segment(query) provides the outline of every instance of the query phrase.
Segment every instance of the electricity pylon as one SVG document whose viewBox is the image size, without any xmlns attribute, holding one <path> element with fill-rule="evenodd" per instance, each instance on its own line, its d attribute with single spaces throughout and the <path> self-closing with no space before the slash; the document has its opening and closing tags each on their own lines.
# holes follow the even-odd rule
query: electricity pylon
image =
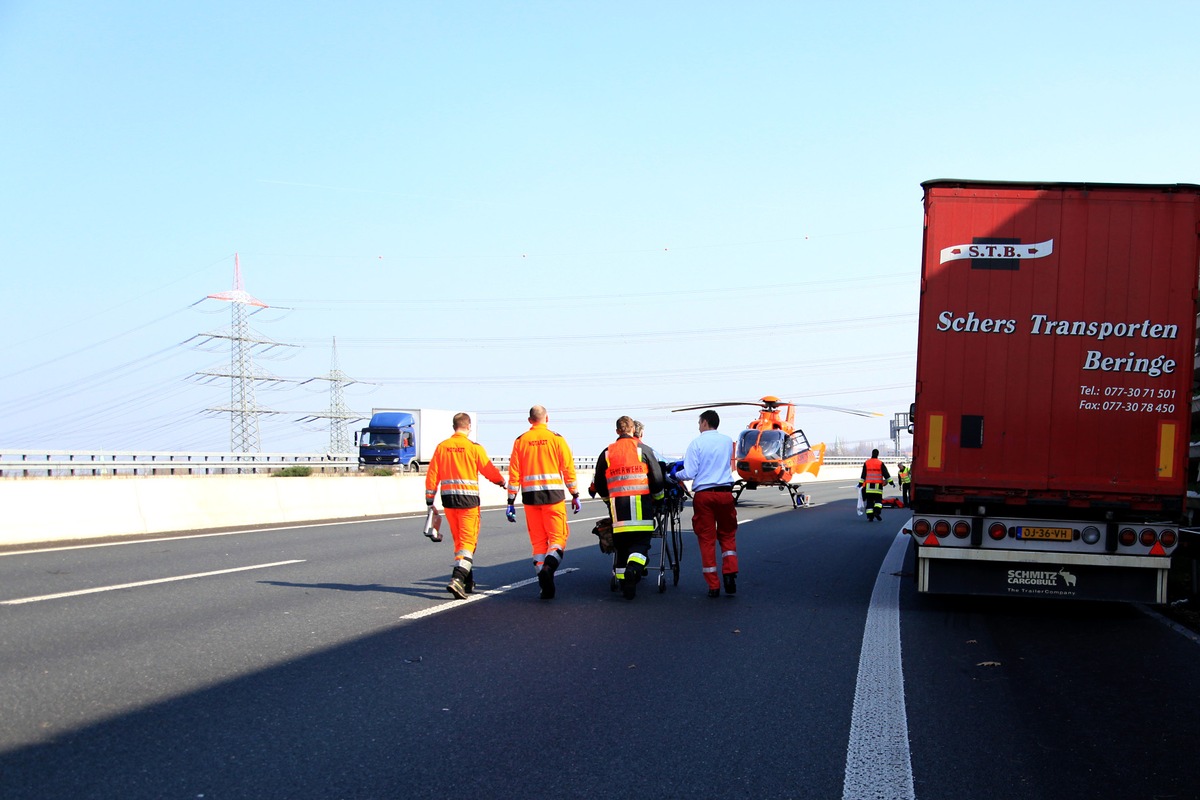
<svg viewBox="0 0 1200 800">
<path fill-rule="evenodd" d="M 228 378 L 231 382 L 231 397 L 229 407 L 212 408 L 207 410 L 231 414 L 230 452 L 237 453 L 261 452 L 259 416 L 279 412 L 257 406 L 255 395 L 255 382 L 284 380 L 257 369 L 252 362 L 252 353 L 256 349 L 262 352 L 278 347 L 289 346 L 261 337 L 251 330 L 247 322 L 247 308 L 264 309 L 270 307 L 246 292 L 243 286 L 238 255 L 235 253 L 234 287 L 232 291 L 209 294 L 209 298 L 231 303 L 232 319 L 230 333 L 216 332 L 201 334 L 205 339 L 228 339 L 232 343 L 229 373 L 210 370 L 196 374 L 213 378 Z"/>
<path fill-rule="evenodd" d="M 359 382 L 354 380 L 341 371 L 338 364 L 336 337 L 333 337 L 331 369 L 329 375 L 311 379 L 330 381 L 330 406 L 327 412 L 307 414 L 298 421 L 303 422 L 311 422 L 322 419 L 330 419 L 329 438 L 329 454 L 353 453 L 348 423 L 356 420 L 367 419 L 366 415 L 347 409 L 344 397 L 344 387 Z"/>
</svg>

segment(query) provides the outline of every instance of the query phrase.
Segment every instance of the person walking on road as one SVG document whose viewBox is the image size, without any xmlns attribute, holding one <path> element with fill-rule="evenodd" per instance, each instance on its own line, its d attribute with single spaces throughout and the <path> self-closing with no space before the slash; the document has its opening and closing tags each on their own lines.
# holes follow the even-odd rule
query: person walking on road
<svg viewBox="0 0 1200 800">
<path fill-rule="evenodd" d="M 897 477 L 901 494 L 901 499 L 904 507 L 907 508 L 911 506 L 911 471 L 903 462 L 898 465 L 898 473 Z"/>
<path fill-rule="evenodd" d="M 879 453 L 878 449 L 872 449 L 872 455 L 864 463 L 860 477 L 859 485 L 864 503 L 865 513 L 868 522 L 876 520 L 882 521 L 883 493 L 885 484 L 894 485 L 886 465 L 878 457 Z"/>
<path fill-rule="evenodd" d="M 463 600 L 474 589 L 473 562 L 480 529 L 480 498 L 478 478 L 480 474 L 501 488 L 505 486 L 504 478 L 489 458 L 484 448 L 468 438 L 472 423 L 469 414 L 459 413 L 452 418 L 454 434 L 437 445 L 426 472 L 425 497 L 427 507 L 432 507 L 439 489 L 446 517 L 451 530 L 455 551 L 453 572 L 446 591 Z"/>
<path fill-rule="evenodd" d="M 661 465 L 651 449 L 635 437 L 635 420 L 622 416 L 616 420 L 617 440 L 608 446 L 597 459 L 595 470 L 595 490 L 606 500 L 611 518 L 615 559 L 615 576 L 626 599 L 634 599 L 636 587 L 645 570 L 655 523 L 655 505 L 664 497 L 664 481 Z"/>
<path fill-rule="evenodd" d="M 529 420 L 531 428 L 514 441 L 509 463 L 506 518 L 515 523 L 515 499 L 520 491 L 542 599 L 553 599 L 555 595 L 554 574 L 563 559 L 569 534 L 564 503 L 566 494 L 570 494 L 572 510 L 577 514 L 581 507 L 572 452 L 566 440 L 559 434 L 548 429 L 548 412 L 543 406 L 535 405 L 530 409 Z"/>
<path fill-rule="evenodd" d="M 691 480 L 693 499 L 693 529 L 698 539 L 703 574 L 707 583 L 709 597 L 719 597 L 722 583 L 727 596 L 737 592 L 738 560 L 736 546 L 737 514 L 733 490 L 734 480 L 731 466 L 734 453 L 733 440 L 717 431 L 720 422 L 718 413 L 709 408 L 700 415 L 698 425 L 701 434 L 688 445 L 682 462 L 676 462 L 670 473 L 676 481 Z M 719 544 L 721 579 L 718 574 L 716 551 Z"/>
</svg>

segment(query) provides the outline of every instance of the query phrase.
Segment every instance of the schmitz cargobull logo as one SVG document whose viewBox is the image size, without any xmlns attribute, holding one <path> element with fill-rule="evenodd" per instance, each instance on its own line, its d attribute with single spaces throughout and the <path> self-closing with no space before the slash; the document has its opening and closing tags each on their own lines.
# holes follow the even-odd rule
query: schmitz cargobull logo
<svg viewBox="0 0 1200 800">
<path fill-rule="evenodd" d="M 1050 239 L 1042 242 L 1026 244 L 1015 238 L 975 237 L 970 244 L 960 244 L 940 249 L 940 263 L 967 259 L 971 261 L 970 269 L 1007 270 L 1018 270 L 1021 261 L 1044 258 L 1053 254 L 1054 239 Z"/>
<path fill-rule="evenodd" d="M 1057 571 L 1039 570 L 1026 570 L 1010 569 L 1007 573 L 1007 581 L 1010 586 L 1061 588 L 1075 587 L 1077 582 L 1077 575 L 1061 568 Z"/>
</svg>

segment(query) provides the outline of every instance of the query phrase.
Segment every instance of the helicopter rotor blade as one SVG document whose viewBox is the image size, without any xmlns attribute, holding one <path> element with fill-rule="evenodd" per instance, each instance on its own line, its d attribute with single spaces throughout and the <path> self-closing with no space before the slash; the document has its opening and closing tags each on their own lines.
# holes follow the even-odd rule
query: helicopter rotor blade
<svg viewBox="0 0 1200 800">
<path fill-rule="evenodd" d="M 732 401 L 718 402 L 672 409 L 672 412 L 706 409 L 710 408 L 736 406 L 750 406 L 768 410 L 782 409 L 787 407 L 802 408 L 812 408 L 850 414 L 863 417 L 884 417 L 882 413 L 829 405 L 801 403 L 779 400 L 774 402 L 752 401 Z"/>
<path fill-rule="evenodd" d="M 672 412 L 706 409 L 718 407 L 739 406 L 748 406 L 763 407 L 762 402 L 747 402 L 732 401 L 728 402 L 719 402 L 680 408 L 671 409 Z"/>
<path fill-rule="evenodd" d="M 802 403 L 788 403 L 780 405 L 791 405 L 797 407 L 801 407 L 814 408 L 845 413 L 868 418 L 873 417 L 880 417 L 884 416 L 882 413 L 865 411 L 836 406 Z"/>
</svg>

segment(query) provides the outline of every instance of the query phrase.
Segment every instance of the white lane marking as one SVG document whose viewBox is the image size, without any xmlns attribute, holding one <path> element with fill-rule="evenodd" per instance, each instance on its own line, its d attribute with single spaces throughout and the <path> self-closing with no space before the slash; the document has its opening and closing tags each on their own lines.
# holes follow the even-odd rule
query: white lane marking
<svg viewBox="0 0 1200 800">
<path fill-rule="evenodd" d="M 909 538 L 902 530 L 894 540 L 880 568 L 871 598 L 866 621 L 858 670 L 844 778 L 843 800 L 861 800 L 865 798 L 886 798 L 890 800 L 915 800 L 903 682 L 898 601 L 901 572 Z"/>
<path fill-rule="evenodd" d="M 318 523 L 292 525 L 280 527 L 259 528 L 151 538 L 57 546 L 0 552 L 1 557 L 95 548 L 177 541 L 202 538 L 276 532 L 343 525 L 376 523 L 407 519 L 424 519 L 425 511 L 421 513 L 368 519 L 350 519 Z M 602 519 L 607 517 L 594 517 L 569 520 L 573 522 L 584 522 Z M 501 510 L 494 507 L 487 507 L 484 511 Z"/>
<path fill-rule="evenodd" d="M 470 603 L 474 602 L 537 582 L 537 577 L 528 579 L 496 588 L 471 594 L 466 599 L 454 599 L 429 608 L 403 615 L 400 619 L 405 620 L 416 620 L 449 610 L 463 607 Z M 556 571 L 556 576 L 576 571 L 580 568 L 566 568 Z"/>
<path fill-rule="evenodd" d="M 0 601 L 0 605 L 16 605 L 117 590 L 192 579 L 292 564 L 302 563 L 306 560 L 289 560 L 283 561 L 179 576 L 170 577 L 103 587 L 99 587 L 47 595 L 9 600 Z"/>
<path fill-rule="evenodd" d="M 1150 617 L 1157 620 L 1167 627 L 1196 643 L 1200 645 L 1200 635 L 1181 625 L 1175 622 L 1158 611 L 1148 606 L 1141 604 L 1134 605 L 1145 614 Z"/>
<path fill-rule="evenodd" d="M 380 518 L 364 520 L 351 519 L 334 522 L 293 525 L 282 527 L 259 528 L 161 537 L 146 539 L 129 539 L 117 541 L 46 547 L 26 550 L 0 552 L 0 557 L 94 548 L 178 541 L 192 539 L 260 533 L 268 533 L 311 528 L 327 527 L 336 525 L 367 524 L 374 522 L 386 522 L 402 519 L 424 519 L 425 513 L 417 515 Z"/>
</svg>

